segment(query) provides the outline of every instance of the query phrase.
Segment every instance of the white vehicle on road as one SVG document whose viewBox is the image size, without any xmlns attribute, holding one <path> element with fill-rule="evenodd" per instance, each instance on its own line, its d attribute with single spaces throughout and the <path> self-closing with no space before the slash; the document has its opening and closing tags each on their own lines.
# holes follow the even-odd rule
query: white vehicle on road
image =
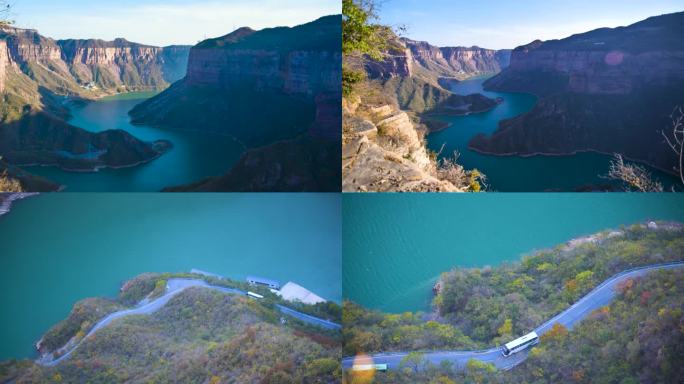
<svg viewBox="0 0 684 384">
<path fill-rule="evenodd" d="M 249 291 L 247 293 L 248 296 L 258 299 L 263 299 L 264 297 L 265 296 Z"/>
<path fill-rule="evenodd" d="M 510 356 L 510 355 L 521 351 L 539 343 L 539 337 L 536 332 L 533 331 L 523 336 L 508 343 L 501 347 L 501 351 L 503 356 Z"/>
<path fill-rule="evenodd" d="M 388 364 L 357 364 L 353 365 L 352 370 L 357 371 L 380 371 L 384 372 L 388 370 Z"/>
</svg>

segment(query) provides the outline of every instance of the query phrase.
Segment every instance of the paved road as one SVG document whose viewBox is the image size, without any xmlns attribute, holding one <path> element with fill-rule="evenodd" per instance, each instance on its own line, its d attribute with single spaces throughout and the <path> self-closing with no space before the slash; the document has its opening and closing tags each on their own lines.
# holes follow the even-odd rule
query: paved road
<svg viewBox="0 0 684 384">
<path fill-rule="evenodd" d="M 291 316 L 308 323 L 319 326 L 323 328 L 330 329 L 341 329 L 341 325 L 327 320 L 322 319 L 306 314 L 293 310 L 280 304 L 276 304 L 276 306 L 280 311 L 280 312 Z"/>
<path fill-rule="evenodd" d="M 211 285 L 203 280 L 196 279 L 172 278 L 167 281 L 166 292 L 161 296 L 153 300 L 148 302 L 144 300 L 137 307 L 119 311 L 109 314 L 93 326 L 89 332 L 79 341 L 74 345 L 70 347 L 66 353 L 55 359 L 50 355 L 43 356 L 35 362 L 44 366 L 54 366 L 58 364 L 69 357 L 82 343 L 93 335 L 99 330 L 108 325 L 113 321 L 126 316 L 150 314 L 160 309 L 167 304 L 169 300 L 186 289 L 192 287 L 202 287 L 230 294 L 246 295 L 248 292 L 237 289 Z M 340 329 L 341 325 L 296 311 L 281 305 L 277 305 L 278 309 L 283 313 L 297 318 L 307 323 L 329 329 Z"/>
<path fill-rule="evenodd" d="M 651 271 L 684 267 L 684 262 L 676 262 L 672 263 L 655 265 L 628 270 L 613 276 L 595 288 L 571 306 L 535 329 L 540 336 L 549 331 L 554 323 L 559 323 L 570 329 L 576 324 L 595 310 L 610 303 L 615 296 L 617 286 L 628 279 L 642 276 Z M 500 349 L 497 347 L 484 350 L 474 351 L 441 351 L 425 352 L 425 358 L 434 365 L 438 365 L 443 361 L 450 361 L 455 368 L 464 367 L 468 360 L 474 359 L 493 364 L 500 369 L 510 369 L 526 360 L 528 351 L 524 351 L 507 357 L 502 356 Z M 391 353 L 380 353 L 371 355 L 374 364 L 388 364 L 388 369 L 395 369 L 399 368 L 401 360 L 408 355 L 407 351 Z M 343 359 L 343 369 L 351 369 L 354 357 L 347 357 Z"/>
</svg>

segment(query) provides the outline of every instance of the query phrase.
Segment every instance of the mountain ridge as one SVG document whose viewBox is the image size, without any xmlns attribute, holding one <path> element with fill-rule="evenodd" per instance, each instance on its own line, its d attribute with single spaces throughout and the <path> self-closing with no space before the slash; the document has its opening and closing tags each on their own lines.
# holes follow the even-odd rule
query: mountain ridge
<svg viewBox="0 0 684 384">
<path fill-rule="evenodd" d="M 678 37 L 684 30 L 684 12 L 652 17 L 629 26 L 610 29 L 603 28 L 549 42 L 536 41 L 516 48 L 512 53 L 510 66 L 499 74 L 486 81 L 484 85 L 486 90 L 533 93 L 541 97 L 538 103 L 529 113 L 499 122 L 499 128 L 491 135 L 478 135 L 471 140 L 470 148 L 482 152 L 501 155 L 566 154 L 589 150 L 607 153 L 620 153 L 624 156 L 672 173 L 677 161 L 675 155 L 664 142 L 660 130 L 671 130 L 670 116 L 675 106 L 684 105 L 684 44 Z M 651 47 L 646 43 L 659 42 Z"/>
</svg>

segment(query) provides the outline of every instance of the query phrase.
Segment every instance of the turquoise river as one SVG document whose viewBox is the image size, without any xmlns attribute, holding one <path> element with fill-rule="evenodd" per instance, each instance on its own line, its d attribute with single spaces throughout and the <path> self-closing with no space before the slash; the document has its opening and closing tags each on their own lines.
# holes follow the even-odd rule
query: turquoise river
<svg viewBox="0 0 684 384">
<path fill-rule="evenodd" d="M 276 279 L 282 282 L 293 281 L 330 300 L 341 301 L 341 196 L 333 194 L 222 194 L 64 193 L 39 195 L 16 202 L 9 213 L 0 217 L 0 302 L 4 310 L 0 322 L 0 359 L 34 357 L 33 345 L 50 326 L 65 318 L 78 300 L 95 296 L 116 297 L 121 283 L 143 272 L 183 272 L 194 268 L 241 280 L 251 274 Z"/>
<path fill-rule="evenodd" d="M 652 220 L 668 220 L 684 222 L 684 198 L 681 194 L 577 193 L 501 193 L 489 194 L 343 194 L 343 296 L 364 306 L 390 312 L 429 310 L 432 293 L 431 288 L 441 273 L 456 267 L 471 267 L 494 266 L 506 261 L 518 261 L 522 255 L 563 243 L 574 238 L 595 233 L 602 230 Z"/>
<path fill-rule="evenodd" d="M 610 185 L 621 187 L 600 176 L 607 174 L 611 157 L 603 154 L 586 152 L 570 156 L 535 156 L 529 157 L 484 155 L 468 149 L 468 141 L 478 133 L 492 134 L 497 129 L 499 121 L 517 116 L 529 111 L 535 105 L 536 97 L 529 94 L 485 91 L 481 85 L 487 78 L 479 77 L 455 83 L 451 88 L 454 93 L 464 95 L 475 93 L 481 93 L 490 98 L 502 97 L 504 102 L 488 112 L 459 116 L 434 116 L 438 120 L 451 123 L 450 127 L 428 135 L 428 148 L 439 153 L 443 157 L 452 156 L 455 150 L 459 152 L 458 162 L 467 169 L 477 168 L 487 176 L 491 190 L 511 192 L 546 191 L 550 190 L 571 191 L 578 189 L 591 189 L 597 186 Z M 652 169 L 652 174 L 667 187 L 678 183 L 674 177 L 658 170 Z"/>
<path fill-rule="evenodd" d="M 154 95 L 150 92 L 139 92 L 119 95 L 71 107 L 70 111 L 72 116 L 68 123 L 92 132 L 98 132 L 110 129 L 121 129 L 144 141 L 167 140 L 173 144 L 173 148 L 158 158 L 139 166 L 116 169 L 103 169 L 96 172 L 68 172 L 55 167 L 43 167 L 39 166 L 23 167 L 27 171 L 47 178 L 65 186 L 68 192 L 95 191 L 111 192 L 128 191 L 159 191 L 165 187 L 182 185 L 198 181 L 208 177 L 224 174 L 235 164 L 245 149 L 241 143 L 228 136 L 190 130 L 186 131 L 162 129 L 144 126 L 131 125 L 128 113 L 135 105 Z"/>
</svg>

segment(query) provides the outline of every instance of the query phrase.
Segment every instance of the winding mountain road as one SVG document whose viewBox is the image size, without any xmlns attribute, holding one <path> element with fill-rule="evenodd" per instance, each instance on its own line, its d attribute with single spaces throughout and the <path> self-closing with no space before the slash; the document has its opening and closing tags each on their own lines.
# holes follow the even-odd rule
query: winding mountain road
<svg viewBox="0 0 684 384">
<path fill-rule="evenodd" d="M 143 300 L 137 307 L 119 311 L 109 314 L 95 324 L 87 334 L 72 346 L 58 358 L 54 358 L 52 354 L 47 354 L 36 360 L 37 364 L 45 366 L 54 366 L 66 359 L 85 341 L 93 335 L 99 330 L 108 325 L 113 321 L 120 318 L 132 315 L 144 315 L 153 313 L 165 306 L 172 298 L 186 289 L 193 287 L 201 287 L 218 291 L 230 294 L 247 295 L 247 292 L 239 289 L 210 285 L 206 281 L 198 279 L 176 278 L 168 279 L 165 293 L 161 296 L 149 302 Z M 340 329 L 341 325 L 329 321 L 296 311 L 282 305 L 276 304 L 276 306 L 281 313 L 291 316 L 310 324 L 328 329 Z"/>
<path fill-rule="evenodd" d="M 549 331 L 556 322 L 570 329 L 576 324 L 585 318 L 595 310 L 609 304 L 617 293 L 616 288 L 619 284 L 631 278 L 639 277 L 655 270 L 671 269 L 684 267 L 684 261 L 649 266 L 630 269 L 615 275 L 605 281 L 568 308 L 533 330 L 540 336 Z M 433 365 L 438 365 L 443 361 L 447 361 L 453 364 L 454 368 L 464 368 L 470 358 L 493 364 L 498 368 L 505 370 L 510 369 L 523 362 L 526 359 L 529 349 L 506 357 L 501 354 L 500 347 L 483 350 L 471 351 L 432 351 L 424 353 L 425 359 Z M 387 364 L 389 369 L 398 369 L 402 360 L 408 355 L 409 351 L 381 353 L 369 355 L 373 360 L 372 364 Z M 352 369 L 354 357 L 345 357 L 343 361 L 343 369 Z"/>
</svg>

